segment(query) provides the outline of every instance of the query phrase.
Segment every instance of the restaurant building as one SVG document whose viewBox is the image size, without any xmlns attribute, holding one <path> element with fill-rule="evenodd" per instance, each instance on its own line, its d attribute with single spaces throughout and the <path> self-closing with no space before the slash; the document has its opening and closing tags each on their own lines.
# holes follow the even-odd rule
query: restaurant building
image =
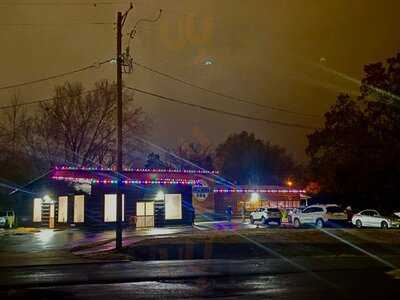
<svg viewBox="0 0 400 300">
<path fill-rule="evenodd" d="M 125 226 L 135 226 L 139 228 L 168 226 L 175 225 L 191 225 L 194 217 L 198 220 L 207 220 L 224 219 L 227 206 L 231 206 L 234 214 L 239 214 L 243 205 L 248 212 L 266 206 L 285 208 L 300 206 L 303 190 L 272 186 L 248 186 L 242 187 L 234 185 L 221 178 L 216 171 L 194 170 L 154 169 L 129 169 L 118 175 L 112 169 L 80 168 L 61 166 L 51 171 L 47 177 L 31 186 L 29 193 L 17 193 L 21 196 L 17 202 L 17 213 L 20 217 L 20 225 L 42 226 L 49 227 L 82 226 L 114 226 L 117 216 L 117 203 L 116 190 L 118 183 L 123 195 L 123 208 L 122 219 Z"/>
</svg>

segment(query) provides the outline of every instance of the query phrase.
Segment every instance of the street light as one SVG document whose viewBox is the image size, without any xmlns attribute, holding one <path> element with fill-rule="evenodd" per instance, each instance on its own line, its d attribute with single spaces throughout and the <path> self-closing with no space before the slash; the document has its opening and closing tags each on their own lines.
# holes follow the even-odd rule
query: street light
<svg viewBox="0 0 400 300">
<path fill-rule="evenodd" d="M 286 183 L 288 187 L 292 187 L 293 185 L 293 181 L 289 180 L 288 179 Z"/>
<path fill-rule="evenodd" d="M 53 201 L 50 196 L 46 194 L 46 195 L 43 196 L 43 202 L 46 203 L 53 203 Z"/>
<path fill-rule="evenodd" d="M 164 200 L 164 196 L 165 196 L 163 191 L 161 190 L 159 191 L 158 191 L 155 197 L 155 200 Z"/>
<path fill-rule="evenodd" d="M 259 199 L 259 194 L 257 193 L 252 193 L 250 199 L 251 202 L 257 202 Z"/>
</svg>

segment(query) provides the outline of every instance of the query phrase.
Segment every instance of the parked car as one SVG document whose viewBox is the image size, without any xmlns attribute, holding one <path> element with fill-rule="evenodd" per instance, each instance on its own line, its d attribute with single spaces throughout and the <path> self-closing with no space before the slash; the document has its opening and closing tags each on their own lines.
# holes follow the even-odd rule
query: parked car
<svg viewBox="0 0 400 300">
<path fill-rule="evenodd" d="M 250 221 L 252 225 L 256 222 L 254 221 L 259 221 L 263 224 L 268 224 L 272 222 L 277 223 L 277 225 L 281 225 L 282 214 L 279 208 L 258 208 L 258 209 L 250 214 Z"/>
<path fill-rule="evenodd" d="M 352 224 L 358 228 L 367 227 L 375 227 L 384 229 L 393 228 L 400 228 L 400 219 L 395 213 L 390 217 L 386 217 L 382 215 L 376 210 L 370 209 L 365 210 L 361 211 L 353 216 L 352 220 Z"/>
<path fill-rule="evenodd" d="M 290 208 L 286 209 L 288 214 L 288 223 L 292 224 L 293 222 L 293 216 L 297 213 L 302 212 L 300 211 L 304 209 L 304 207 L 301 207 L 297 208 Z"/>
<path fill-rule="evenodd" d="M 7 221 L 5 216 L 1 215 L 0 218 L 0 227 L 5 227 L 6 225 L 6 221 Z"/>
<path fill-rule="evenodd" d="M 4 212 L 0 212 L 0 227 L 6 227 L 11 228 L 14 226 L 15 220 L 15 214 L 13 210 L 8 210 Z"/>
<path fill-rule="evenodd" d="M 347 225 L 347 215 L 344 210 L 337 205 L 333 204 L 328 204 L 326 205 L 311 205 L 300 211 L 295 212 L 292 217 L 294 226 L 297 228 L 301 227 L 303 225 L 314 225 L 320 228 L 331 225 Z"/>
<path fill-rule="evenodd" d="M 293 223 L 293 217 L 294 209 L 292 208 L 288 208 L 286 209 L 288 221 L 289 224 Z"/>
</svg>

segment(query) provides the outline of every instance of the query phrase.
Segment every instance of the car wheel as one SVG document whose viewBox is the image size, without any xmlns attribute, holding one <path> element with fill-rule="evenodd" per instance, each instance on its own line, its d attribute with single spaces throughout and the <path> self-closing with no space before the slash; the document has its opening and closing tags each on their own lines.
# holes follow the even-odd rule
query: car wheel
<svg viewBox="0 0 400 300">
<path fill-rule="evenodd" d="M 361 220 L 356 220 L 356 227 L 360 229 L 361 227 L 362 229 L 362 224 Z"/>
<path fill-rule="evenodd" d="M 388 227 L 389 227 L 387 222 L 386 221 L 382 221 L 381 224 L 381 228 L 384 229 L 388 229 Z"/>
<path fill-rule="evenodd" d="M 316 227 L 319 228 L 323 228 L 324 226 L 324 221 L 321 219 L 317 219 L 316 223 Z"/>
<path fill-rule="evenodd" d="M 253 224 L 254 224 L 254 220 L 253 216 L 250 216 L 250 223 Z"/>
<path fill-rule="evenodd" d="M 300 220 L 296 218 L 295 220 L 294 218 L 294 222 L 292 223 L 294 223 L 294 227 L 297 228 L 299 228 L 301 225 Z"/>
</svg>

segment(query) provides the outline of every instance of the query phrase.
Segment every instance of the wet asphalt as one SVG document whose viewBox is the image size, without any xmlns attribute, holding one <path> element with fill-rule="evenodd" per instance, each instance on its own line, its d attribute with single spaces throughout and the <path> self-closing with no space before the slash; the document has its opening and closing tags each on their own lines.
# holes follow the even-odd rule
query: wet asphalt
<svg viewBox="0 0 400 300">
<path fill-rule="evenodd" d="M 10 299 L 169 299 L 198 299 L 211 298 L 234 299 L 384 299 L 397 299 L 400 292 L 400 280 L 393 279 L 386 273 L 389 269 L 378 262 L 365 257 L 363 258 L 341 258 L 311 259 L 297 258 L 290 262 L 278 259 L 258 260 L 207 260 L 201 261 L 137 262 L 79 266 L 62 266 L 21 268 L 12 270 L 4 269 L 0 271 L 1 277 L 8 271 L 8 278 L 0 283 L 0 297 Z"/>
</svg>

